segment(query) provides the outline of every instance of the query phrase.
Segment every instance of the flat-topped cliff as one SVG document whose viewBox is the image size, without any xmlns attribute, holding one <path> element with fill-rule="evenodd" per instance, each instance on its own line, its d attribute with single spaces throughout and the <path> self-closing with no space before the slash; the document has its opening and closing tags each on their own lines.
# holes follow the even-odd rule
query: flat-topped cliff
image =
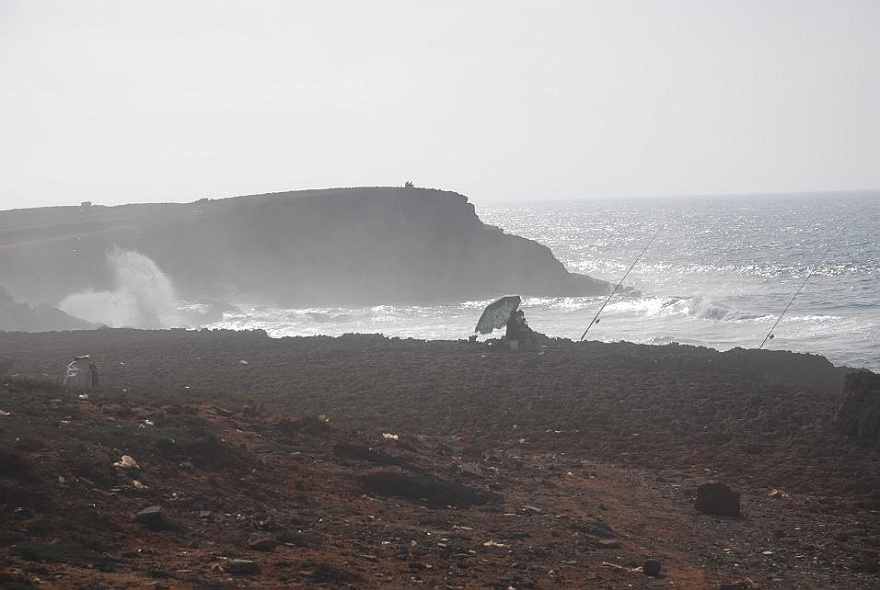
<svg viewBox="0 0 880 590">
<path fill-rule="evenodd" d="M 55 304 L 69 294 L 87 289 L 100 290 L 112 288 L 113 274 L 107 263 L 107 252 L 127 249 L 147 256 L 186 296 L 224 298 L 244 296 L 286 306 L 329 305 L 368 305 L 382 303 L 419 303 L 486 298 L 510 292 L 532 295 L 591 295 L 611 292 L 609 283 L 568 272 L 547 247 L 482 223 L 465 196 L 453 192 L 418 188 L 348 188 L 289 192 L 172 204 L 61 207 L 0 211 L 0 282 L 19 302 Z"/>
</svg>

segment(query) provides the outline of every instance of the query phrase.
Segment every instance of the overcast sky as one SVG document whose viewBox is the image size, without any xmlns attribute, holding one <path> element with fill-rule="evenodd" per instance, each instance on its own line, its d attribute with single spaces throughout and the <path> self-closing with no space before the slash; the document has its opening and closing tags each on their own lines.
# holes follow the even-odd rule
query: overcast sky
<svg viewBox="0 0 880 590">
<path fill-rule="evenodd" d="M 0 209 L 92 202 L 109 205 L 133 202 L 181 201 L 310 188 L 414 184 L 462 192 L 477 204 L 540 199 L 870 189 L 880 188 L 880 0 L 640 1 L 315 1 L 0 0 Z"/>
</svg>

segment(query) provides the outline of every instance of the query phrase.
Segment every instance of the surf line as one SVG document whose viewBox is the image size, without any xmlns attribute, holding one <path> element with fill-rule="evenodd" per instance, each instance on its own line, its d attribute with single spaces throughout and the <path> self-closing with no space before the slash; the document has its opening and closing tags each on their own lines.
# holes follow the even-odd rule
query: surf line
<svg viewBox="0 0 880 590">
<path fill-rule="evenodd" d="M 813 275 L 824 260 L 827 255 L 828 251 L 827 249 L 819 261 L 808 274 L 798 289 L 791 298 L 783 310 L 758 348 L 760 350 L 767 341 L 774 338 L 773 332 L 784 315 L 792 304 L 795 299 L 802 290 L 808 281 Z"/>
<path fill-rule="evenodd" d="M 623 282 L 634 267 L 647 250 L 651 244 L 659 234 L 661 230 L 659 229 L 644 247 L 635 260 L 608 296 L 580 338 L 580 341 L 583 341 L 589 330 L 594 324 L 599 323 L 599 316 L 613 296 L 621 286 Z"/>
</svg>

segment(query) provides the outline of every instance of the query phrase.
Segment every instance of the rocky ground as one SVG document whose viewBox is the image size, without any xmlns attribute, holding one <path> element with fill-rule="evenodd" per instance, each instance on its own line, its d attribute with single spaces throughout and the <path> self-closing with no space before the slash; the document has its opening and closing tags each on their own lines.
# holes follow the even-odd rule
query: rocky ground
<svg viewBox="0 0 880 590">
<path fill-rule="evenodd" d="M 36 334 L 0 333 L 0 356 L 15 359 L 0 387 L 0 586 L 11 588 L 493 588 L 866 589 L 880 587 L 880 462 L 877 454 L 834 432 L 845 370 L 818 357 L 767 351 L 716 351 L 674 345 L 661 347 L 544 340 L 538 349 L 512 352 L 496 343 L 432 342 L 365 336 L 271 339 L 261 332 L 98 330 Z M 706 482 L 723 482 L 741 494 L 742 517 L 721 517 L 694 510 L 695 489 Z M 64 365 L 78 354 L 92 354 L 100 368 L 101 386 L 92 391 L 59 387 Z"/>
</svg>

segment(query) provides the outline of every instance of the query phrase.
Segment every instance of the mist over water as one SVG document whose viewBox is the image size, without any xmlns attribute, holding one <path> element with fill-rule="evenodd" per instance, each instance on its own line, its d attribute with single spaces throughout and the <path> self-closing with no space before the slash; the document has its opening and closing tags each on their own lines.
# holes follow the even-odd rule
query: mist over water
<svg viewBox="0 0 880 590">
<path fill-rule="evenodd" d="M 130 327 L 148 329 L 156 329 L 182 326 L 183 322 L 177 315 L 177 297 L 172 282 L 150 258 L 140 253 L 121 249 L 113 249 L 105 255 L 113 276 L 113 289 L 108 291 L 84 291 L 70 295 L 57 306 L 69 314 L 85 320 L 111 327 Z"/>
</svg>

